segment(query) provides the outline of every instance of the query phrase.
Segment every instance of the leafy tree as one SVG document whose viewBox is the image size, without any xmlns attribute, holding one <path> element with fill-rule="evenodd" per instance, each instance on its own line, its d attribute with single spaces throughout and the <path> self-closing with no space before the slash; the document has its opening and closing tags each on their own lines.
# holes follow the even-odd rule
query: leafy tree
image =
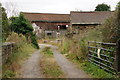
<svg viewBox="0 0 120 80">
<path fill-rule="evenodd" d="M 10 28 L 8 20 L 7 15 L 5 11 L 5 8 L 1 7 L 2 11 L 2 37 L 4 42 L 5 40 L 9 34 L 10 32 Z"/>
<path fill-rule="evenodd" d="M 39 48 L 37 42 L 36 37 L 33 32 L 33 28 L 31 24 L 29 23 L 30 22 L 25 19 L 23 14 L 20 14 L 19 17 L 12 17 L 10 18 L 11 22 L 11 26 L 10 24 L 12 31 L 13 31 L 19 34 L 22 34 L 26 36 L 27 41 L 32 43 L 36 48 Z"/>
<path fill-rule="evenodd" d="M 22 33 L 24 35 L 33 31 L 33 29 L 29 22 L 24 18 L 23 14 L 19 14 L 21 15 L 18 17 L 11 17 L 12 24 L 11 25 L 12 31 L 13 31 L 19 34 Z"/>
<path fill-rule="evenodd" d="M 117 23 L 113 23 L 116 25 L 116 40 L 120 39 L 120 3 L 119 1 L 116 8 L 115 17 L 115 22 Z"/>
<path fill-rule="evenodd" d="M 103 35 L 103 41 L 106 42 L 118 42 L 116 41 L 120 39 L 120 2 L 119 2 L 116 7 L 116 8 L 115 12 L 113 16 L 106 20 L 105 25 L 104 23 L 102 33 Z"/>
<path fill-rule="evenodd" d="M 103 4 L 98 4 L 95 9 L 95 11 L 110 11 L 110 6 L 107 5 L 107 4 L 101 3 Z"/>
</svg>

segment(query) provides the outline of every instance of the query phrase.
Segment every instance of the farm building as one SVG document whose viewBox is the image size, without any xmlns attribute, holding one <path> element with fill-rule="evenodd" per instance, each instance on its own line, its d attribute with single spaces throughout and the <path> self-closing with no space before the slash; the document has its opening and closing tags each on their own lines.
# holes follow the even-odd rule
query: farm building
<svg viewBox="0 0 120 80">
<path fill-rule="evenodd" d="M 93 27 L 103 24 L 108 17 L 112 16 L 114 12 L 110 11 L 98 11 L 88 12 L 84 12 L 72 11 L 70 12 L 71 26 L 76 29 L 81 29 L 85 28 L 89 26 L 89 27 Z"/>
<path fill-rule="evenodd" d="M 71 11 L 70 14 L 61 14 L 45 13 L 35 13 L 21 12 L 24 14 L 25 18 L 29 20 L 31 22 L 34 29 L 34 33 L 35 31 L 37 36 L 38 34 L 38 36 L 42 33 L 48 36 L 52 36 L 55 37 L 59 35 L 64 35 L 67 31 L 67 29 L 69 26 L 73 26 L 71 27 L 75 29 L 79 29 L 81 30 L 85 28 L 94 28 L 96 26 L 103 24 L 107 18 L 111 17 L 114 13 L 113 11 L 95 11 L 83 12 L 75 11 Z"/>
<path fill-rule="evenodd" d="M 70 26 L 70 15 L 68 14 L 59 14 L 45 13 L 35 13 L 21 12 L 24 14 L 25 18 L 29 20 L 34 26 L 38 26 L 40 30 L 40 31 L 37 32 L 43 32 L 47 35 L 51 35 L 55 37 L 58 32 L 61 34 L 64 34 L 67 29 L 68 26 Z"/>
</svg>

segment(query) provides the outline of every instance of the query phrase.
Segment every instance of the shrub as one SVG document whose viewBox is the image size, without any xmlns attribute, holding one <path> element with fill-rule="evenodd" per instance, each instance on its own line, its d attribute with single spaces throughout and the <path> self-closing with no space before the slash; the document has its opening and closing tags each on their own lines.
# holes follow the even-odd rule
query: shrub
<svg viewBox="0 0 120 80">
<path fill-rule="evenodd" d="M 17 74 L 16 73 L 10 70 L 6 70 L 3 76 L 3 77 L 8 78 L 13 77 Z"/>
<path fill-rule="evenodd" d="M 116 7 L 116 9 L 113 16 L 106 20 L 106 21 L 103 26 L 102 32 L 103 36 L 103 41 L 106 42 L 115 42 L 120 39 L 120 2 L 119 2 Z"/>
<path fill-rule="evenodd" d="M 28 21 L 25 19 L 23 14 L 20 14 L 19 17 L 11 17 L 10 20 L 12 21 L 11 25 L 12 31 L 18 33 L 18 34 L 22 34 L 26 37 L 27 41 L 28 42 L 33 44 L 35 48 L 39 49 L 37 48 L 39 48 L 36 38 L 35 34 L 33 34 L 33 28 L 29 21 Z"/>
<path fill-rule="evenodd" d="M 39 49 L 38 42 L 37 42 L 35 34 L 32 33 L 30 39 L 31 37 L 31 42 L 35 48 Z"/>
<path fill-rule="evenodd" d="M 18 35 L 17 33 L 13 32 L 12 31 L 11 35 L 8 36 L 6 40 L 6 42 L 15 42 L 18 48 L 19 47 L 23 45 L 26 43 L 27 43 L 25 36 L 24 36 L 21 34 Z"/>
<path fill-rule="evenodd" d="M 46 47 L 41 51 L 45 54 L 53 55 L 53 52 L 52 52 L 50 47 Z"/>
<path fill-rule="evenodd" d="M 24 35 L 20 34 L 19 34 L 12 32 L 12 34 L 8 36 L 7 41 L 8 42 L 15 42 L 15 43 L 17 47 L 15 51 L 11 53 L 13 54 L 9 55 L 8 59 L 6 61 L 2 66 L 3 66 L 2 69 L 2 73 L 3 73 L 2 77 L 5 78 L 9 78 L 13 77 L 11 78 L 15 77 L 16 73 L 20 68 L 21 66 L 21 62 L 26 59 L 30 56 L 30 54 L 36 50 L 31 44 L 27 43 L 27 41 Z"/>
</svg>

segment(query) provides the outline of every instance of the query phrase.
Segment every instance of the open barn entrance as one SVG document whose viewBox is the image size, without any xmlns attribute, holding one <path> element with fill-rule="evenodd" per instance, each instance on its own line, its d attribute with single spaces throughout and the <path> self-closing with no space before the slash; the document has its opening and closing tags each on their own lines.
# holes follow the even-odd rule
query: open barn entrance
<svg viewBox="0 0 120 80">
<path fill-rule="evenodd" d="M 61 30 L 66 30 L 67 29 L 67 25 L 58 25 L 58 28 Z"/>
</svg>

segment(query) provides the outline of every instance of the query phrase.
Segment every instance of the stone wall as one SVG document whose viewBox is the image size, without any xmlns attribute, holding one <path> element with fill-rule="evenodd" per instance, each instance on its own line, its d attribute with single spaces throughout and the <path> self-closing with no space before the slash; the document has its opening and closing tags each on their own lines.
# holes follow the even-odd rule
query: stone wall
<svg viewBox="0 0 120 80">
<path fill-rule="evenodd" d="M 13 42 L 6 42 L 2 44 L 2 63 L 4 64 L 8 58 L 16 49 L 15 43 Z"/>
</svg>

